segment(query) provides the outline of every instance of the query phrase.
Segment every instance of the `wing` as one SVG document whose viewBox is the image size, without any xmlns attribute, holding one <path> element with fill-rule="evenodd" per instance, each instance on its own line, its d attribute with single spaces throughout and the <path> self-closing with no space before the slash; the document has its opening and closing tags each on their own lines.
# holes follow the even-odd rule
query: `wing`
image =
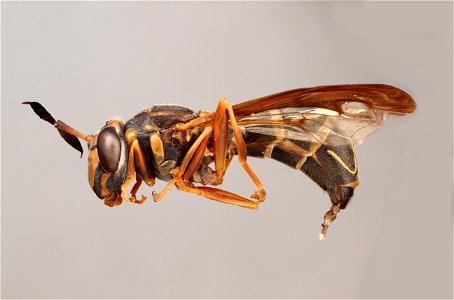
<svg viewBox="0 0 454 300">
<path fill-rule="evenodd" d="M 347 102 L 358 102 L 362 103 L 371 109 L 377 109 L 396 114 L 404 114 L 414 112 L 416 105 L 412 97 L 405 92 L 395 87 L 381 84 L 360 84 L 356 85 L 346 85 L 324 86 L 291 90 L 252 100 L 240 103 L 232 107 L 237 117 L 243 117 L 251 114 L 274 109 L 279 109 L 291 107 L 314 107 L 323 108 L 335 111 L 342 115 L 343 111 L 343 104 Z"/>
<path fill-rule="evenodd" d="M 245 134 L 252 133 L 271 136 L 278 138 L 296 141 L 302 141 L 333 146 L 345 145 L 362 142 L 365 137 L 382 126 L 388 114 L 402 114 L 414 111 L 416 106 L 413 100 L 409 95 L 397 88 L 385 85 L 344 85 L 342 86 L 330 86 L 293 90 L 241 103 L 233 107 L 238 123 Z"/>
<path fill-rule="evenodd" d="M 274 109 L 265 111 L 238 119 L 238 123 L 244 133 L 255 133 L 295 141 L 302 141 L 335 146 L 359 143 L 368 135 L 383 125 L 387 115 L 386 112 L 379 110 L 368 110 L 363 107 L 361 103 L 349 102 L 350 106 L 355 105 L 359 108 L 357 116 L 351 116 L 341 115 L 334 111 L 321 108 L 294 108 Z"/>
</svg>

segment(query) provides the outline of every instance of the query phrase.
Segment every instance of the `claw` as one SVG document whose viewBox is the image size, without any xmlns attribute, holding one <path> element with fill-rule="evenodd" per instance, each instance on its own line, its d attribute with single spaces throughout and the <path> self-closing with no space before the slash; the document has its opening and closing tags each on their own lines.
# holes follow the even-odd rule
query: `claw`
<svg viewBox="0 0 454 300">
<path fill-rule="evenodd" d="M 105 199 L 104 200 L 104 204 L 109 207 L 113 207 L 121 205 L 122 201 L 123 200 L 121 196 L 116 193 L 114 193 L 109 197 Z"/>
<path fill-rule="evenodd" d="M 161 194 L 162 193 L 157 193 L 154 191 L 153 190 L 152 195 L 154 202 L 158 202 L 162 200 L 163 198 Z"/>
<path fill-rule="evenodd" d="M 251 198 L 258 200 L 259 202 L 263 202 L 265 200 L 266 196 L 266 195 L 265 191 L 255 191 L 251 196 Z"/>
<path fill-rule="evenodd" d="M 139 201 L 136 197 L 136 195 L 130 195 L 133 196 L 129 198 L 130 202 L 138 204 L 143 204 L 147 199 L 147 197 L 143 195 L 142 195 L 140 200 Z"/>
</svg>

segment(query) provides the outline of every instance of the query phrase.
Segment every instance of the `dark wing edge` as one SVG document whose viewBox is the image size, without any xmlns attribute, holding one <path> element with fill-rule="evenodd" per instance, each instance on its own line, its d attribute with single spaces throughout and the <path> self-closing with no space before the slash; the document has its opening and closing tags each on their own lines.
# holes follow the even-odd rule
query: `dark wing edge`
<svg viewBox="0 0 454 300">
<path fill-rule="evenodd" d="M 342 114 L 342 104 L 349 101 L 360 102 L 364 103 L 371 108 L 379 109 L 394 114 L 406 114 L 414 112 L 416 108 L 416 104 L 412 97 L 404 91 L 396 87 L 383 84 L 350 84 L 348 85 L 339 85 L 323 86 L 290 90 L 251 100 L 234 105 L 233 108 L 235 115 L 240 118 L 254 113 L 258 113 L 266 110 L 293 107 L 316 107 L 330 109 Z"/>
</svg>

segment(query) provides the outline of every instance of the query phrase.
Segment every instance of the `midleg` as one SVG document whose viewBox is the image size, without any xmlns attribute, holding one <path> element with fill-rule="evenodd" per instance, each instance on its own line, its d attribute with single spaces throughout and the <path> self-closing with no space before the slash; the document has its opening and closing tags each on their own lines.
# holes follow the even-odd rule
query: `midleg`
<svg viewBox="0 0 454 300">
<path fill-rule="evenodd" d="M 226 166 L 231 160 L 226 161 L 228 142 L 228 118 L 230 123 L 234 135 L 240 164 L 252 180 L 257 189 L 251 197 L 260 201 L 265 200 L 266 193 L 263 185 L 261 181 L 247 162 L 247 154 L 246 146 L 235 117 L 231 104 L 223 97 L 219 102 L 212 122 L 205 127 L 205 131 L 208 130 L 213 131 L 213 149 L 215 165 L 216 177 L 213 184 L 217 185 L 221 183 L 226 170 Z M 185 157 L 182 164 L 179 169 L 179 174 L 187 181 L 197 169 L 203 156 L 204 150 L 203 144 L 207 143 L 207 139 L 201 140 L 202 136 L 196 141 L 201 141 L 197 144 L 198 154 L 193 160 L 193 155 L 196 151 L 196 149 Z M 188 164 L 191 161 L 190 169 L 186 170 L 186 164 Z"/>
<path fill-rule="evenodd" d="M 142 179 L 136 174 L 136 182 L 131 190 L 130 195 L 131 193 L 131 198 L 134 199 L 133 203 L 143 204 L 147 198 L 145 197 L 147 196 L 142 195 L 142 199 L 141 200 L 137 200 L 136 195 L 137 192 L 140 187 L 141 183 L 142 183 Z"/>
<path fill-rule="evenodd" d="M 251 197 L 260 201 L 264 200 L 266 196 L 266 193 L 262 182 L 247 162 L 247 152 L 245 143 L 237 122 L 231 105 L 226 98 L 222 98 L 219 102 L 216 112 L 199 117 L 183 124 L 176 124 L 176 130 L 187 130 L 194 127 L 203 125 L 207 128 L 211 126 L 213 130 L 213 150 L 215 158 L 216 176 L 215 185 L 221 184 L 226 168 L 230 162 L 231 158 L 226 161 L 226 157 L 228 144 L 228 125 L 227 114 L 229 115 L 230 123 L 233 131 L 237 146 L 238 157 L 240 164 L 249 176 L 255 185 L 257 189 Z M 190 178 L 193 172 L 189 175 L 185 174 L 185 178 Z M 179 172 L 184 173 L 182 169 L 181 167 Z"/>
<path fill-rule="evenodd" d="M 224 98 L 219 101 L 216 112 L 205 117 L 201 117 L 185 124 L 180 124 L 176 125 L 177 130 L 186 130 L 195 126 L 205 124 L 205 129 L 190 148 L 179 167 L 172 171 L 173 179 L 162 192 L 153 194 L 154 201 L 160 201 L 166 195 L 173 185 L 177 185 L 180 190 L 196 194 L 214 200 L 226 203 L 254 209 L 258 208 L 258 203 L 235 194 L 221 189 L 209 187 L 198 187 L 189 181 L 199 167 L 201 162 L 204 157 L 206 148 L 210 138 L 213 136 L 213 150 L 216 173 L 216 178 L 213 184 L 216 185 L 221 182 L 226 169 L 232 158 L 227 156 L 228 152 L 228 118 L 232 128 L 237 146 L 239 160 L 240 164 L 247 173 L 257 187 L 257 191 L 251 197 L 263 202 L 266 195 L 263 185 L 258 177 L 247 162 L 246 150 L 246 146 L 234 115 L 233 110 L 229 102 Z"/>
<path fill-rule="evenodd" d="M 241 165 L 253 181 L 258 190 L 251 196 L 255 199 L 263 202 L 266 194 L 263 185 L 258 177 L 246 161 L 246 146 L 234 115 L 231 105 L 227 100 L 223 98 L 219 102 L 215 115 L 211 124 L 206 125 L 205 130 L 193 145 L 181 164 L 180 168 L 173 170 L 173 174 L 176 184 L 180 190 L 197 194 L 213 200 L 236 205 L 256 209 L 259 203 L 221 189 L 208 187 L 198 187 L 189 182 L 189 180 L 200 165 L 208 140 L 211 136 L 211 130 L 213 133 L 213 149 L 216 172 L 216 179 L 214 184 L 218 184 L 221 182 L 226 169 L 231 160 L 230 156 L 227 160 L 228 134 L 228 115 L 237 145 L 239 160 Z"/>
<path fill-rule="evenodd" d="M 257 209 L 259 204 L 257 201 L 250 200 L 238 195 L 221 189 L 209 187 L 199 187 L 188 181 L 183 180 L 181 175 L 177 168 L 173 172 L 175 179 L 175 183 L 180 190 L 186 192 L 193 193 L 206 198 L 217 201 L 242 207 L 253 209 Z"/>
<path fill-rule="evenodd" d="M 198 157 L 197 160 L 193 160 L 194 155 L 198 156 L 201 151 L 200 149 L 205 150 L 206 146 L 205 140 L 207 140 L 211 137 L 212 131 L 211 126 L 207 126 L 202 133 L 193 144 L 188 151 L 182 161 L 179 167 L 174 170 L 178 170 L 178 176 L 182 177 L 185 173 L 190 174 L 188 178 L 190 178 L 195 171 L 194 166 L 198 167 L 198 165 L 203 157 Z M 175 178 L 175 174 L 174 179 L 170 181 L 168 185 L 166 186 L 164 190 L 158 193 L 153 193 L 153 197 L 154 201 L 161 201 L 175 184 L 176 183 Z M 192 173 L 185 171 L 189 168 Z"/>
<path fill-rule="evenodd" d="M 113 193 L 112 195 L 107 198 L 104 199 L 104 203 L 106 206 L 113 207 L 121 205 L 122 201 L 122 196 L 117 193 Z"/>
</svg>

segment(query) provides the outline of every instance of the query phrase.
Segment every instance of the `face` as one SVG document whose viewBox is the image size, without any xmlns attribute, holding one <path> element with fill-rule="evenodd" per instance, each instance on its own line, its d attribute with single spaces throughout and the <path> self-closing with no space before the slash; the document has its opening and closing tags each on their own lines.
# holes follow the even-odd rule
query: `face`
<svg viewBox="0 0 454 300">
<path fill-rule="evenodd" d="M 88 166 L 89 183 L 94 192 L 100 199 L 104 199 L 115 193 L 120 194 L 120 187 L 126 177 L 128 154 L 128 148 L 124 138 L 124 123 L 120 120 L 114 119 L 107 122 L 105 126 L 95 135 L 91 139 L 89 143 Z"/>
</svg>

